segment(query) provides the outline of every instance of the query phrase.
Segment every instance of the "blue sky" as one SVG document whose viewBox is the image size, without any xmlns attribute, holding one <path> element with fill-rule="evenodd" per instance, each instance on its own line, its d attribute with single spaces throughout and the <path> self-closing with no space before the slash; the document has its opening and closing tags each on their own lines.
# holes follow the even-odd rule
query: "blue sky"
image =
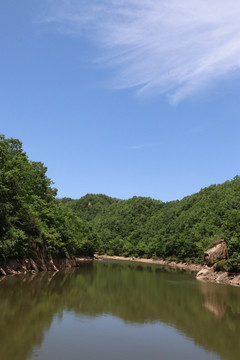
<svg viewBox="0 0 240 360">
<path fill-rule="evenodd" d="M 213 183 L 220 183 L 240 173 L 239 119 L 240 109 L 240 5 L 234 0 L 167 0 L 124 0 L 120 3 L 113 0 L 92 1 L 78 0 L 9 0 L 0 2 L 0 132 L 9 137 L 19 138 L 30 159 L 43 162 L 48 168 L 48 176 L 53 179 L 59 191 L 57 196 L 78 198 L 88 193 L 102 193 L 119 198 L 128 198 L 135 195 L 148 196 L 165 201 L 179 199 Z"/>
</svg>

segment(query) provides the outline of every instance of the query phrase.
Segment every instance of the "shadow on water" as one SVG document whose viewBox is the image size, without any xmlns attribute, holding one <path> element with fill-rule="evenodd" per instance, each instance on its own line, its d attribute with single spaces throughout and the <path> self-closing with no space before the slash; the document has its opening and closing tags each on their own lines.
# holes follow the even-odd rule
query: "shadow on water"
<svg viewBox="0 0 240 360">
<path fill-rule="evenodd" d="M 29 358 L 34 347 L 41 346 L 46 332 L 56 316 L 61 317 L 64 311 L 70 311 L 76 314 L 94 317 L 103 314 L 110 314 L 123 320 L 127 323 L 143 324 L 157 322 L 161 322 L 174 327 L 180 332 L 207 350 L 215 352 L 223 359 L 235 360 L 239 358 L 240 350 L 239 336 L 240 332 L 240 289 L 228 286 L 199 282 L 194 279 L 194 275 L 154 265 L 124 262 L 111 262 L 107 261 L 90 264 L 82 264 L 79 269 L 54 273 L 48 273 L 2 278 L 0 284 L 0 359 L 9 360 L 25 360 Z"/>
</svg>

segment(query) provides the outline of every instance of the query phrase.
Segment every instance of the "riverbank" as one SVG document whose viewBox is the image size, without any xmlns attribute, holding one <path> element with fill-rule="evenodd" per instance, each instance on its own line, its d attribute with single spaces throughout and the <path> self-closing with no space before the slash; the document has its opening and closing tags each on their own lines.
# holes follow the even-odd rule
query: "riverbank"
<svg viewBox="0 0 240 360">
<path fill-rule="evenodd" d="M 170 267 L 193 272 L 198 272 L 202 269 L 202 265 L 199 264 L 187 263 L 172 261 L 170 261 L 159 259 L 158 260 L 141 258 L 129 257 L 116 256 L 100 255 L 95 255 L 95 259 L 101 260 L 105 259 L 114 260 L 121 260 L 139 262 L 143 263 L 156 264 Z"/>
<path fill-rule="evenodd" d="M 121 260 L 139 262 L 143 263 L 156 264 L 169 267 L 187 271 L 194 272 L 196 273 L 196 279 L 202 281 L 207 281 L 214 282 L 236 286 L 240 286 L 240 274 L 231 274 L 227 272 L 219 271 L 214 271 L 214 266 L 210 267 L 199 264 L 187 263 L 171 261 L 163 260 L 159 259 L 157 260 L 140 258 L 128 257 L 117 256 L 99 255 L 95 255 L 95 259 L 100 260 L 108 259 L 111 260 Z"/>
<path fill-rule="evenodd" d="M 0 261 L 0 276 L 15 275 L 19 274 L 34 273 L 49 271 L 56 272 L 62 269 L 67 269 L 77 267 L 84 262 L 90 262 L 96 260 L 118 260 L 160 265 L 182 270 L 196 273 L 196 279 L 202 281 L 208 281 L 231 285 L 240 287 L 240 274 L 233 274 L 221 271 L 214 271 L 214 266 L 210 267 L 206 265 L 180 262 L 157 259 L 158 260 L 151 259 L 117 256 L 99 255 L 95 254 L 93 258 L 89 257 L 80 257 L 60 258 L 54 259 L 46 255 L 44 252 L 42 253 L 38 251 L 31 257 L 26 257 L 22 259 L 12 259 L 5 261 Z"/>
<path fill-rule="evenodd" d="M 229 273 L 225 271 L 214 271 L 214 266 L 210 267 L 209 267 L 205 265 L 197 274 L 196 277 L 197 280 L 214 282 L 235 286 L 239 286 L 240 288 L 240 274 Z"/>
<path fill-rule="evenodd" d="M 26 257 L 22 259 L 10 259 L 6 261 L 0 261 L 0 276 L 14 275 L 21 274 L 34 273 L 50 271 L 52 272 L 56 272 L 62 269 L 67 269 L 77 267 L 83 262 L 89 262 L 94 260 L 89 257 L 82 257 L 60 258 L 54 259 L 51 257 Z"/>
</svg>

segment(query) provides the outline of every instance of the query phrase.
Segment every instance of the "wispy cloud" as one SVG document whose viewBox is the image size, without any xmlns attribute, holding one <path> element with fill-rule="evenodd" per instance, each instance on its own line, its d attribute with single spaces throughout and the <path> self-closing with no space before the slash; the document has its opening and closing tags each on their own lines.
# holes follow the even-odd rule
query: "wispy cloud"
<svg viewBox="0 0 240 360">
<path fill-rule="evenodd" d="M 147 146 L 144 145 L 133 145 L 129 147 L 129 149 L 134 150 L 139 150 Z"/>
<path fill-rule="evenodd" d="M 157 142 L 159 143 L 154 143 L 142 144 L 138 144 L 132 145 L 127 147 L 127 149 L 132 150 L 139 150 L 143 149 L 150 148 L 154 147 L 158 145 L 162 145 L 165 143 L 161 141 Z"/>
<path fill-rule="evenodd" d="M 124 88 L 137 87 L 137 93 L 143 93 L 153 91 L 168 95 L 174 104 L 186 97 L 204 88 L 222 78 L 240 70 L 240 1 L 236 0 L 103 0 L 50 0 L 51 7 L 48 14 L 47 20 L 52 23 L 57 23 L 68 32 L 77 35 L 86 36 L 98 43 L 104 51 L 101 60 L 109 66 L 115 66 L 118 74 L 114 85 L 117 88 Z"/>
</svg>

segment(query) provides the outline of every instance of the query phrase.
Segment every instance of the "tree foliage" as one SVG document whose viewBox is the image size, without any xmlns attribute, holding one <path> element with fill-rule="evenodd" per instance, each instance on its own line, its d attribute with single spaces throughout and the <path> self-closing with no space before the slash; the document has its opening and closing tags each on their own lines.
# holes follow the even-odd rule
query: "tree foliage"
<svg viewBox="0 0 240 360">
<path fill-rule="evenodd" d="M 173 259 L 183 261 L 202 262 L 204 250 L 216 240 L 223 237 L 227 240 L 229 255 L 229 270 L 234 271 L 240 271 L 240 179 L 237 175 L 233 180 L 217 185 L 212 185 L 191 196 L 186 197 L 179 201 L 163 202 L 149 198 L 137 197 L 127 200 L 120 200 L 112 199 L 103 195 L 88 195 L 78 200 L 68 199 L 67 205 L 83 218 L 87 220 L 96 231 L 98 235 L 98 252 L 111 255 L 134 256 L 152 258 Z M 88 206 L 88 199 L 91 199 L 91 207 Z"/>
<path fill-rule="evenodd" d="M 29 160 L 26 154 L 22 149 L 22 145 L 20 141 L 16 139 L 6 139 L 2 134 L 0 137 L 0 257 L 4 258 L 15 257 L 21 257 L 29 254 L 31 250 L 31 244 L 34 242 L 46 247 L 49 254 L 56 256 L 67 256 L 79 254 L 84 255 L 92 255 L 94 252 L 94 245 L 96 238 L 94 232 L 85 221 L 84 222 L 71 211 L 63 206 L 61 202 L 56 199 L 57 190 L 52 187 L 52 182 L 46 175 L 47 168 L 40 162 L 34 162 Z"/>
</svg>

